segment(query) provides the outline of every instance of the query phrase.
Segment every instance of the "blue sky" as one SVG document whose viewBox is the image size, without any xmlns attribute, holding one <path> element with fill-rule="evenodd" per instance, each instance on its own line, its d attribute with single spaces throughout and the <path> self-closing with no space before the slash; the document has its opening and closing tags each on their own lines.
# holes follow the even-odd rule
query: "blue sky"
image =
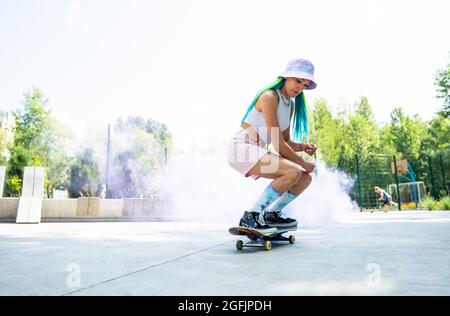
<svg viewBox="0 0 450 316">
<path fill-rule="evenodd" d="M 214 1 L 199 0 L 195 1 L 71 0 L 0 0 L 0 110 L 12 110 L 19 106 L 24 91 L 34 86 L 41 88 L 49 98 L 54 115 L 80 135 L 87 126 L 103 126 L 120 116 L 137 115 L 158 119 L 168 125 L 178 143 L 186 143 L 194 139 L 201 141 L 206 136 L 228 138 L 239 126 L 239 122 L 254 94 L 279 74 L 290 58 L 306 57 L 316 65 L 317 89 L 306 94 L 310 103 L 318 97 L 325 97 L 333 109 L 352 105 L 359 96 L 367 95 L 379 122 L 389 121 L 389 113 L 396 106 L 403 106 L 408 114 L 417 114 L 426 119 L 431 118 L 439 103 L 434 98 L 433 73 L 448 62 L 450 19 L 446 16 L 450 10 L 449 2 L 436 0 L 422 1 L 244 1 L 240 0 Z"/>
</svg>

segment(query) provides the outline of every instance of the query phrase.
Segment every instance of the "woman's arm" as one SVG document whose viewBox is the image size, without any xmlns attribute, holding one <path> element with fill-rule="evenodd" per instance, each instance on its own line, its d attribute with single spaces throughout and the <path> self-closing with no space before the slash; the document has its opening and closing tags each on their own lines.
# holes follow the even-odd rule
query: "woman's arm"
<svg viewBox="0 0 450 316">
<path fill-rule="evenodd" d="M 290 140 L 290 124 L 287 129 L 283 132 L 283 137 L 284 139 L 291 148 L 296 152 L 300 152 L 304 151 L 305 152 L 311 156 L 314 154 L 317 148 L 318 147 L 314 144 L 307 144 L 297 143 Z M 293 111 L 293 107 L 292 107 L 290 115 L 290 122 L 292 121 Z"/>
<path fill-rule="evenodd" d="M 262 111 L 268 133 L 271 135 L 272 144 L 277 152 L 282 156 L 289 160 L 294 162 L 303 167 L 306 171 L 311 172 L 314 170 L 315 165 L 306 161 L 301 157 L 297 155 L 295 151 L 291 148 L 285 140 L 280 130 L 277 111 L 277 98 L 272 94 L 268 92 L 262 94 L 257 102 L 259 107 Z"/>
<path fill-rule="evenodd" d="M 286 140 L 287 144 L 296 152 L 300 152 L 305 151 L 306 147 L 306 144 L 296 143 L 290 140 Z"/>
<path fill-rule="evenodd" d="M 291 146 L 292 149 L 297 152 L 303 151 L 307 153 L 307 154 L 311 156 L 314 155 L 317 149 L 317 146 L 314 144 L 304 144 L 296 143 L 291 141 L 287 141 L 288 145 Z"/>
<path fill-rule="evenodd" d="M 304 151 L 304 147 L 303 144 L 299 144 L 294 142 L 290 140 L 290 123 L 288 127 L 288 128 L 282 132 L 283 136 L 283 138 L 286 142 L 292 149 L 295 152 L 299 152 Z M 289 122 L 293 121 L 292 120 L 293 112 L 294 108 L 292 105 L 291 109 Z"/>
</svg>

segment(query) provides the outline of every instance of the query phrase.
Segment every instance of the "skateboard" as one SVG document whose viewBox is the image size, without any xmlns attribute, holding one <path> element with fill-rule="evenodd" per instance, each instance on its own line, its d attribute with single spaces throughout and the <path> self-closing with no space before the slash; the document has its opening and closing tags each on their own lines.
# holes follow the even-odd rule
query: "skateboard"
<svg viewBox="0 0 450 316">
<path fill-rule="evenodd" d="M 291 234 L 288 238 L 282 235 L 283 234 L 294 229 L 279 229 L 273 233 L 265 234 L 261 233 L 260 231 L 249 228 L 243 227 L 231 227 L 228 232 L 233 235 L 240 235 L 247 236 L 250 240 L 250 242 L 245 243 L 241 240 L 237 240 L 236 245 L 237 250 L 241 250 L 245 247 L 263 247 L 267 251 L 271 249 L 272 245 L 271 241 L 289 241 L 290 245 L 295 243 L 295 236 Z"/>
</svg>

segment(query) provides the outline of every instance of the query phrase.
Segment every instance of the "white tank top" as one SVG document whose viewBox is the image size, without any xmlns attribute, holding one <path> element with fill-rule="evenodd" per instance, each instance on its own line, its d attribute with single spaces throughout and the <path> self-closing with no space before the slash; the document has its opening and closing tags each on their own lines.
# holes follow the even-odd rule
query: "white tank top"
<svg viewBox="0 0 450 316">
<path fill-rule="evenodd" d="M 253 127 L 257 132 L 261 138 L 266 144 L 270 144 L 270 135 L 268 135 L 267 128 L 264 119 L 263 113 L 258 111 L 254 106 L 249 113 L 244 121 Z M 278 96 L 278 107 L 277 114 L 281 132 L 282 132 L 288 128 L 290 123 L 290 115 L 293 101 L 290 99 L 286 99 L 279 89 L 275 90 Z"/>
</svg>

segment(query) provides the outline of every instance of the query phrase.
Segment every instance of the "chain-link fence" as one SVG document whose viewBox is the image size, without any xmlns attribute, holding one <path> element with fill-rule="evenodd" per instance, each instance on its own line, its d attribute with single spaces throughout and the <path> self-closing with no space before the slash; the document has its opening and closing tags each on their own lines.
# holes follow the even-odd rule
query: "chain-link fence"
<svg viewBox="0 0 450 316">
<path fill-rule="evenodd" d="M 427 157 L 428 164 L 428 168 L 426 176 L 424 180 L 427 185 L 429 195 L 435 198 L 439 198 L 443 196 L 448 195 L 450 191 L 450 150 L 432 157 Z"/>
<path fill-rule="evenodd" d="M 356 184 L 354 192 L 354 197 L 361 209 L 371 209 L 378 208 L 378 199 L 379 195 L 373 189 L 377 186 L 387 191 L 388 186 L 393 183 L 395 183 L 397 189 L 397 183 L 399 183 L 398 174 L 391 172 L 391 162 L 395 159 L 395 156 L 383 154 L 375 154 L 377 155 L 360 156 L 355 154 L 356 178 Z"/>
<path fill-rule="evenodd" d="M 356 184 L 352 192 L 352 197 L 358 204 L 361 209 L 375 209 L 380 207 L 379 199 L 379 194 L 373 190 L 377 186 L 389 193 L 399 210 L 404 209 L 416 209 L 422 207 L 422 203 L 428 196 L 438 199 L 449 194 L 450 190 L 450 151 L 446 151 L 432 156 L 424 156 L 414 159 L 406 157 L 400 159 L 398 156 L 386 154 L 375 154 L 364 156 L 355 155 L 354 160 Z"/>
</svg>

